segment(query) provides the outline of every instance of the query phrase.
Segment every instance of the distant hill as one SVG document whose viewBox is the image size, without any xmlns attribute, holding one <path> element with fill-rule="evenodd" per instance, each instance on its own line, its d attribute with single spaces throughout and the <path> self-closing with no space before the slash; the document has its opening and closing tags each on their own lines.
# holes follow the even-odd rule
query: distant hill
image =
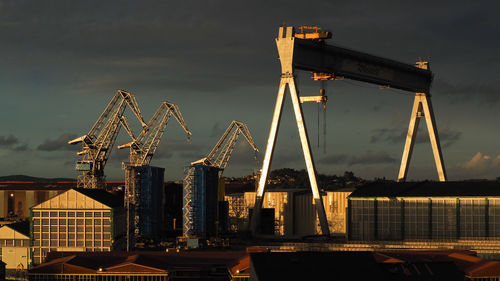
<svg viewBox="0 0 500 281">
<path fill-rule="evenodd" d="M 47 182 L 51 182 L 70 181 L 76 181 L 76 179 L 68 178 L 44 178 L 34 177 L 23 175 L 10 175 L 8 176 L 0 176 L 0 181 L 21 181 L 38 182 L 42 183 Z"/>
</svg>

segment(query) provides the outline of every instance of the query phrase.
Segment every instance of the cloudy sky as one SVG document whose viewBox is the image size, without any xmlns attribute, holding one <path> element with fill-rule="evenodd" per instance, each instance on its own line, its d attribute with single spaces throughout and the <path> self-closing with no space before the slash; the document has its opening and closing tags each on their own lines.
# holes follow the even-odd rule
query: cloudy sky
<svg viewBox="0 0 500 281">
<path fill-rule="evenodd" d="M 180 126 L 171 120 L 152 165 L 166 167 L 165 180 L 181 179 L 185 165 L 206 155 L 233 119 L 246 122 L 263 157 L 280 77 L 280 66 L 274 40 L 280 25 L 318 25 L 333 32 L 330 43 L 410 63 L 422 58 L 429 61 L 435 77 L 431 93 L 449 179 L 500 177 L 500 65 L 500 2 L 494 1 L 161 1 L 46 1 L 0 0 L 0 175 L 23 174 L 44 177 L 77 177 L 74 168 L 78 147 L 66 145 L 67 140 L 87 133 L 118 88 L 134 92 L 145 118 L 149 119 L 163 99 L 177 103 L 193 136 L 189 145 Z M 346 80 L 328 82 L 328 93 L 326 155 L 318 145 L 318 109 L 316 104 L 304 104 L 304 110 L 318 172 L 328 174 L 343 174 L 347 169 L 364 178 L 384 177 L 396 179 L 414 94 L 393 90 L 383 90 L 373 85 Z M 286 102 L 272 168 L 305 168 L 289 97 Z M 426 140 L 426 126 L 422 121 L 409 172 L 409 179 L 437 179 L 430 145 Z M 225 172 L 228 177 L 250 174 L 257 167 L 249 146 L 241 139 Z M 109 179 L 118 180 L 124 178 L 119 164 L 127 158 L 127 151 L 116 151 L 112 153 L 105 171 Z M 317 95 L 320 86 L 310 80 L 307 72 L 298 77 L 301 95 Z M 126 134 L 122 131 L 117 144 L 128 142 Z M 128 111 L 129 121 L 134 116 Z"/>
</svg>

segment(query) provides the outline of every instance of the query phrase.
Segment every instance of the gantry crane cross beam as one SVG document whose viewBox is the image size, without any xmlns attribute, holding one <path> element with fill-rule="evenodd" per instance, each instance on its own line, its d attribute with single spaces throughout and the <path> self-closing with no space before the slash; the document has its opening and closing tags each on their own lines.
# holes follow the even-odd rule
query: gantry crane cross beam
<svg viewBox="0 0 500 281">
<path fill-rule="evenodd" d="M 233 120 L 224 133 L 210 152 L 207 157 L 205 157 L 197 161 L 191 163 L 192 165 L 197 164 L 201 164 L 209 166 L 213 166 L 220 169 L 220 177 L 227 164 L 234 149 L 235 144 L 238 139 L 241 133 L 256 153 L 258 149 L 255 144 L 249 130 L 247 126 L 244 122 Z"/>
<path fill-rule="evenodd" d="M 405 180 L 418 125 L 419 118 L 425 116 L 440 181 L 446 181 L 446 176 L 429 91 L 433 76 L 426 62 L 419 62 L 416 66 L 336 46 L 326 44 L 324 40 L 332 37 L 329 33 L 316 31 L 314 36 L 309 36 L 302 34 L 295 34 L 294 27 L 280 27 L 276 42 L 280 58 L 282 70 L 281 80 L 272 121 L 261 174 L 255 200 L 254 209 L 250 225 L 252 232 L 256 233 L 260 223 L 260 215 L 265 187 L 274 150 L 286 89 L 289 89 L 299 133 L 316 209 L 320 223 L 322 234 L 329 235 L 329 229 L 323 204 L 316 181 L 316 172 L 298 93 L 295 82 L 296 70 L 311 71 L 316 74 L 349 79 L 366 82 L 407 91 L 415 92 L 415 100 L 398 178 L 399 182 Z"/>
<path fill-rule="evenodd" d="M 82 143 L 82 150 L 76 154 L 81 155 L 82 159 L 77 162 L 76 169 L 83 172 L 78 178 L 78 186 L 86 188 L 103 188 L 105 184 L 104 175 L 104 169 L 121 126 L 125 127 L 129 135 L 133 134 L 123 114 L 128 105 L 143 127 L 146 126 L 134 95 L 123 90 L 118 90 L 113 97 L 103 112 L 87 134 L 68 142 L 68 144 L 75 144 Z"/>
</svg>

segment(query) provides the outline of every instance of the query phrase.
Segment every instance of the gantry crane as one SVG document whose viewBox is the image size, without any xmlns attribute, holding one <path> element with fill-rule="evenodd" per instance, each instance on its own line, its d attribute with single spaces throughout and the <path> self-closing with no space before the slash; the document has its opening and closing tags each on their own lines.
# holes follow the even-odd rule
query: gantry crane
<svg viewBox="0 0 500 281">
<path fill-rule="evenodd" d="M 224 133 L 210 152 L 207 157 L 205 157 L 197 161 L 192 162 L 191 165 L 202 164 L 208 166 L 212 166 L 216 167 L 220 169 L 219 177 L 221 177 L 224 170 L 227 164 L 234 149 L 235 144 L 238 139 L 240 134 L 242 134 L 253 149 L 257 154 L 258 150 L 254 142 L 247 126 L 244 122 L 233 120 Z"/>
<path fill-rule="evenodd" d="M 333 45 L 326 44 L 325 39 L 331 38 L 331 33 L 322 31 L 315 27 L 298 28 L 302 31 L 297 33 L 294 28 L 281 26 L 276 41 L 281 64 L 281 79 L 263 163 L 261 175 L 256 193 L 254 208 L 250 226 L 255 235 L 260 225 L 260 211 L 262 206 L 266 183 L 274 150 L 278 130 L 286 91 L 288 89 L 291 97 L 313 196 L 322 234 L 329 235 L 329 229 L 323 204 L 317 183 L 315 166 L 312 155 L 297 88 L 295 80 L 298 70 L 311 71 L 323 81 L 338 77 L 380 85 L 385 88 L 393 88 L 416 93 L 399 174 L 398 181 L 405 181 L 420 117 L 425 117 L 438 175 L 440 181 L 446 181 L 446 175 L 433 111 L 430 98 L 430 88 L 433 78 L 427 62 L 418 62 L 412 65 Z M 321 97 L 302 98 L 302 101 L 326 102 L 326 97 Z M 303 33 L 304 29 L 313 29 L 311 33 Z"/>
<path fill-rule="evenodd" d="M 124 126 L 128 134 L 133 134 L 127 123 L 124 115 L 124 111 L 128 105 L 143 127 L 146 126 L 134 95 L 132 93 L 122 90 L 118 90 L 113 97 L 101 115 L 87 134 L 68 142 L 68 144 L 73 144 L 82 143 L 82 150 L 76 154 L 81 155 L 82 159 L 76 162 L 76 170 L 82 172 L 78 177 L 78 187 L 89 188 L 105 188 L 105 183 L 104 168 L 112 149 L 121 126 Z"/>
<path fill-rule="evenodd" d="M 164 101 L 157 110 L 151 119 L 136 138 L 132 136 L 133 141 L 123 145 L 118 146 L 118 149 L 129 148 L 129 163 L 123 163 L 123 168 L 125 171 L 125 196 L 124 205 L 127 211 L 127 250 L 129 250 L 132 242 L 130 230 L 131 226 L 134 228 L 134 240 L 140 236 L 141 231 L 139 225 L 141 219 L 140 214 L 141 189 L 138 185 L 137 174 L 137 167 L 149 166 L 151 161 L 164 133 L 169 120 L 173 116 L 189 136 L 191 133 L 188 128 L 177 105 L 166 101 Z M 135 218 L 132 225 L 131 217 Z"/>
</svg>

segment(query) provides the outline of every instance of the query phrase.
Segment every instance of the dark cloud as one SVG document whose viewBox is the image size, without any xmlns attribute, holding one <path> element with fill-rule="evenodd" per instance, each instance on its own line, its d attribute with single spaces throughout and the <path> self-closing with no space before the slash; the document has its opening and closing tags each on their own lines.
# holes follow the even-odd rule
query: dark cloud
<svg viewBox="0 0 500 281">
<path fill-rule="evenodd" d="M 20 152 L 29 150 L 29 146 L 25 143 L 21 143 L 19 139 L 12 135 L 8 135 L 10 136 L 0 136 L 0 148 L 5 148 L 10 149 L 17 152 Z"/>
<path fill-rule="evenodd" d="M 21 145 L 14 147 L 13 150 L 19 152 L 25 151 L 29 150 L 29 148 L 27 144 L 21 144 Z"/>
<path fill-rule="evenodd" d="M 0 147 L 5 147 L 9 148 L 13 146 L 14 145 L 19 143 L 19 139 L 16 137 L 12 135 L 8 135 L 10 136 L 0 136 Z"/>
<path fill-rule="evenodd" d="M 384 142 L 384 143 L 397 144 L 405 142 L 408 128 L 383 128 L 373 130 L 370 141 L 371 143 Z M 448 147 L 452 145 L 461 139 L 462 132 L 453 130 L 448 128 L 445 128 L 438 131 L 440 142 L 443 147 Z M 415 142 L 416 144 L 429 142 L 429 136 L 427 130 L 419 127 L 416 138 Z M 422 119 L 420 122 L 422 123 Z"/>
<path fill-rule="evenodd" d="M 347 163 L 349 158 L 347 155 L 343 154 L 335 154 L 337 155 L 332 155 L 324 157 L 319 160 L 319 163 L 324 164 L 328 164 L 332 165 L 339 164 L 343 164 Z"/>
<path fill-rule="evenodd" d="M 369 151 L 367 153 L 355 156 L 349 156 L 344 154 L 340 154 L 328 156 L 323 158 L 319 160 L 319 163 L 327 165 L 344 165 L 346 164 L 350 166 L 355 165 L 366 165 L 379 164 L 392 163 L 397 160 L 384 152 L 378 152 L 374 153 Z"/>
<path fill-rule="evenodd" d="M 450 101 L 454 103 L 461 102 L 476 102 L 489 104 L 491 106 L 496 103 L 500 102 L 500 82 L 498 81 L 446 81 L 442 79 L 437 79 L 434 82 L 432 91 L 448 97 L 453 97 Z"/>
<path fill-rule="evenodd" d="M 77 135 L 73 134 L 65 133 L 56 138 L 57 139 L 47 139 L 41 144 L 37 147 L 37 150 L 42 151 L 52 152 L 53 151 L 77 151 L 81 149 L 81 145 L 69 145 L 67 141 L 77 138 Z"/>
<path fill-rule="evenodd" d="M 220 126 L 219 122 L 216 122 L 212 128 L 210 133 L 210 137 L 213 138 L 213 137 L 217 137 L 219 138 L 223 133 L 223 131 L 221 127 Z"/>
<path fill-rule="evenodd" d="M 396 162 L 396 158 L 390 157 L 387 153 L 383 152 L 374 153 L 370 152 L 367 152 L 367 153 L 357 156 L 352 157 L 347 164 L 352 165 L 362 164 L 360 165 L 380 164 L 392 163 Z"/>
</svg>

